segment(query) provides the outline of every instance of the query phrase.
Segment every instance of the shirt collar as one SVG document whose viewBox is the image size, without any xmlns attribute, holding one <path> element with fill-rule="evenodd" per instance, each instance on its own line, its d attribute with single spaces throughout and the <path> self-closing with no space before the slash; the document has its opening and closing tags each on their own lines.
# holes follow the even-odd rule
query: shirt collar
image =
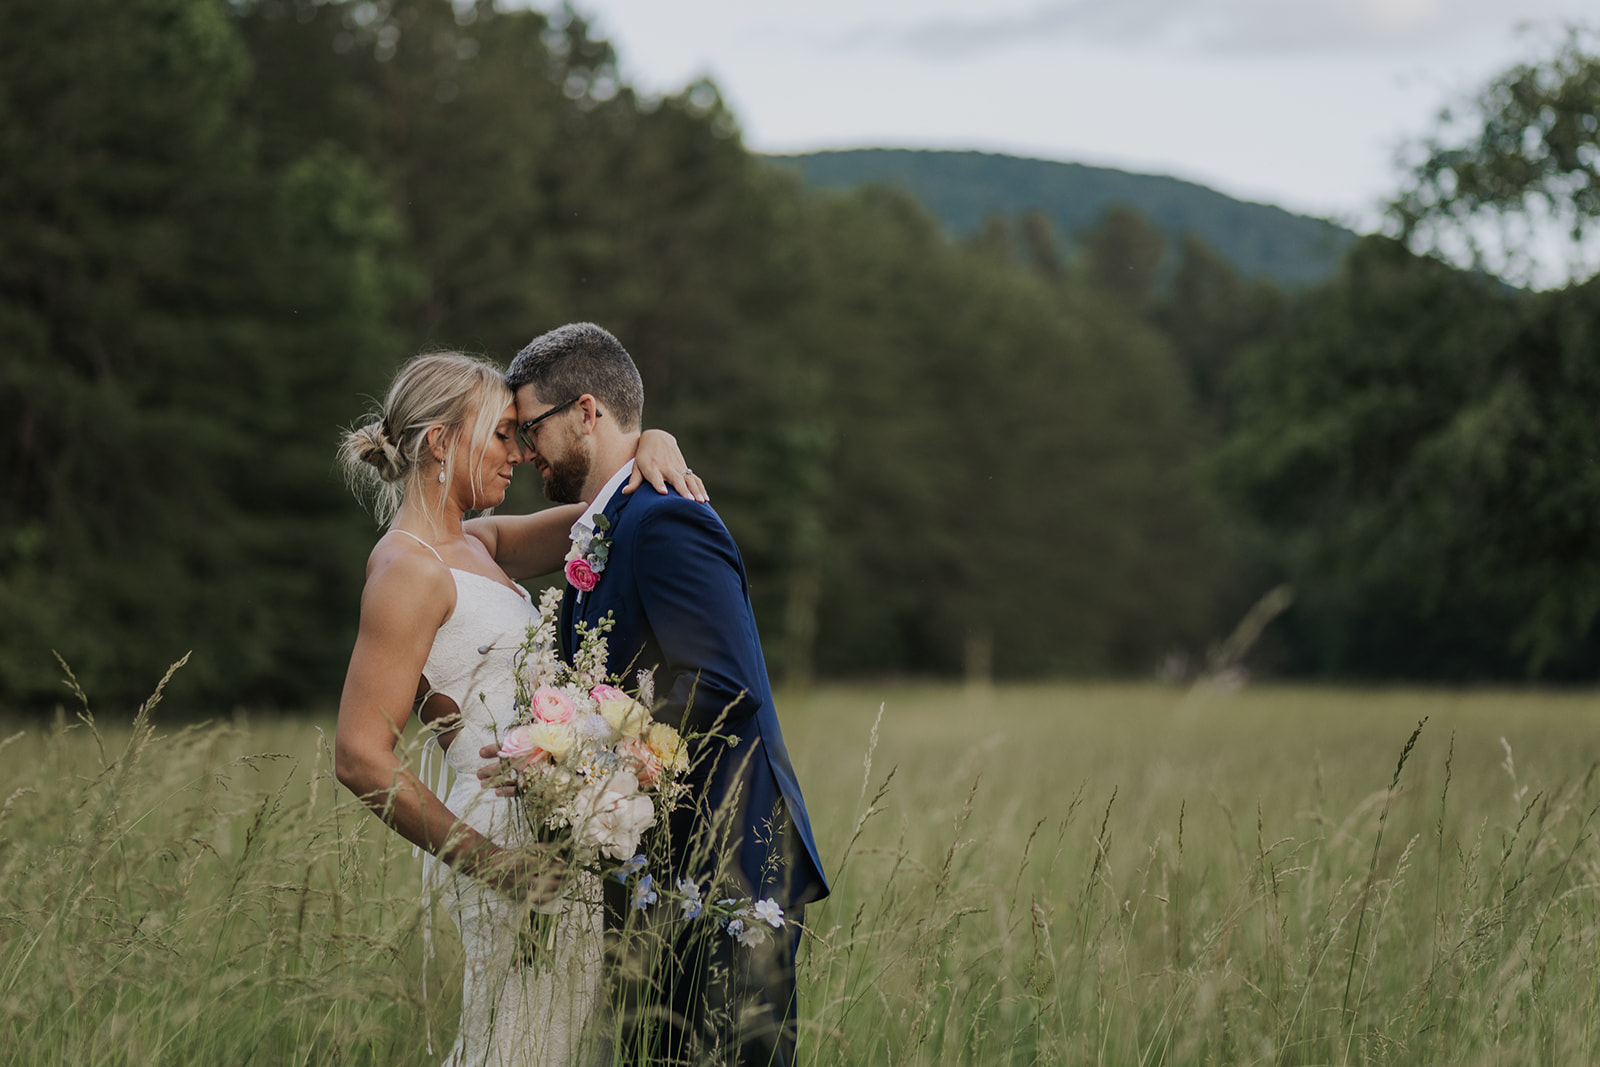
<svg viewBox="0 0 1600 1067">
<path fill-rule="evenodd" d="M 595 529 L 594 518 L 604 510 L 615 494 L 632 474 L 634 467 L 634 460 L 630 459 L 611 476 L 585 511 L 571 527 L 570 535 L 573 540 L 592 535 Z"/>
</svg>

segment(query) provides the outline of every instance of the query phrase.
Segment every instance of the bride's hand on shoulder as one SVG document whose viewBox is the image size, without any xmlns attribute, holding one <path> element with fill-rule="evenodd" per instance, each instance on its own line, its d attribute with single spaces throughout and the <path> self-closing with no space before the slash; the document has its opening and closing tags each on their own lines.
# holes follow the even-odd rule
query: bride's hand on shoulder
<svg viewBox="0 0 1600 1067">
<path fill-rule="evenodd" d="M 673 435 L 658 429 L 649 429 L 641 434 L 636 452 L 633 473 L 621 492 L 629 495 L 647 481 L 660 493 L 665 494 L 669 483 L 681 496 L 704 503 L 709 501 L 709 495 L 703 482 L 689 467 Z"/>
</svg>

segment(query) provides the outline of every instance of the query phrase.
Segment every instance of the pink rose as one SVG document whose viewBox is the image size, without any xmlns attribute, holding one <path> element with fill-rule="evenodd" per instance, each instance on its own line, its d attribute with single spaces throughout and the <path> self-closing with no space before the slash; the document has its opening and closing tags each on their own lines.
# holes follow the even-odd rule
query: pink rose
<svg viewBox="0 0 1600 1067">
<path fill-rule="evenodd" d="M 625 699 L 629 697 L 623 690 L 608 684 L 601 684 L 593 687 L 590 691 L 590 696 L 597 702 L 616 699 Z"/>
<path fill-rule="evenodd" d="M 630 761 L 634 767 L 639 786 L 643 788 L 652 788 L 659 779 L 662 768 L 661 762 L 646 742 L 637 737 L 628 737 L 618 745 L 618 752 Z"/>
<path fill-rule="evenodd" d="M 511 728 L 504 736 L 501 742 L 499 753 L 500 757 L 527 765 L 535 762 L 546 754 L 535 742 L 533 725 L 525 724 Z"/>
<path fill-rule="evenodd" d="M 548 686 L 537 689 L 532 697 L 532 710 L 534 718 L 540 722 L 564 725 L 571 723 L 577 710 L 571 698 L 561 690 Z"/>
<path fill-rule="evenodd" d="M 598 575 L 593 571 L 588 562 L 582 559 L 567 561 L 565 568 L 565 576 L 568 583 L 575 588 L 583 592 L 591 591 L 597 583 Z"/>
</svg>

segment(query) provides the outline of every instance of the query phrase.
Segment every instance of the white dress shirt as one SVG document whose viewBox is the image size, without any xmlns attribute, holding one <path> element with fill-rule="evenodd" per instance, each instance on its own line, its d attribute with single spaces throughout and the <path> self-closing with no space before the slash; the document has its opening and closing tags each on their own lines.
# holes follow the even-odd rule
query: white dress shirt
<svg viewBox="0 0 1600 1067">
<path fill-rule="evenodd" d="M 631 459 L 611 476 L 587 508 L 571 527 L 570 536 L 574 542 L 593 537 L 595 531 L 594 518 L 601 513 L 618 490 L 623 486 L 634 470 L 635 461 Z"/>
</svg>

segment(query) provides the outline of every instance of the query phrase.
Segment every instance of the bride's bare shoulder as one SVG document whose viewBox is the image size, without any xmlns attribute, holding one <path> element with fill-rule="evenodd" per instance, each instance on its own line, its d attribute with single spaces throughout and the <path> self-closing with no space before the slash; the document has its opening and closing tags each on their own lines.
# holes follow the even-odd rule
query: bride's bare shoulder
<svg viewBox="0 0 1600 1067">
<path fill-rule="evenodd" d="M 409 600 L 454 602 L 454 581 L 449 568 L 429 545 L 397 532 L 391 532 L 380 538 L 369 554 L 366 570 L 366 589 L 368 594 L 379 592 Z"/>
</svg>

